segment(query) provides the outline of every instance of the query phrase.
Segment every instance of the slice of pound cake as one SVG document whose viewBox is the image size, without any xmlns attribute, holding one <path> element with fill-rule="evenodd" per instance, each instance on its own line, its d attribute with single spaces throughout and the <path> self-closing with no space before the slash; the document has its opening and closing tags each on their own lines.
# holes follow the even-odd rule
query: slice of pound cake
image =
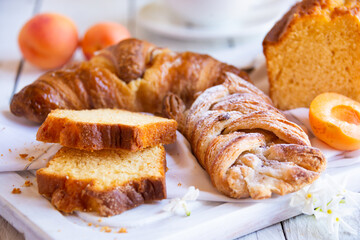
<svg viewBox="0 0 360 240">
<path fill-rule="evenodd" d="M 360 99 L 360 1 L 351 0 L 304 0 L 295 5 L 272 29 L 267 35 L 263 43 L 264 53 L 266 57 L 268 73 L 270 84 L 270 95 L 276 107 L 284 110 L 299 107 L 309 107 L 312 100 L 322 92 L 336 92 L 347 96 L 359 102 Z"/>
<path fill-rule="evenodd" d="M 65 147 L 61 148 L 48 164 L 46 168 L 39 169 L 36 173 L 39 193 L 51 199 L 51 203 L 59 210 L 68 213 L 78 210 L 83 211 L 96 212 L 103 216 L 112 216 L 151 200 L 158 200 L 166 198 L 165 173 L 166 163 L 164 146 L 158 145 L 136 152 L 132 152 L 124 150 L 111 150 L 87 151 L 69 148 Z"/>
<path fill-rule="evenodd" d="M 54 143 L 59 143 L 64 146 L 75 148 L 88 150 L 117 149 L 119 148 L 131 151 L 137 151 L 150 146 L 154 146 L 160 144 L 168 144 L 173 143 L 176 139 L 176 133 L 177 125 L 176 121 L 159 117 L 116 109 L 105 109 L 83 110 L 79 111 L 73 110 L 62 110 L 58 109 L 51 112 L 47 117 L 45 121 L 40 127 L 35 138 L 39 141 Z"/>
</svg>

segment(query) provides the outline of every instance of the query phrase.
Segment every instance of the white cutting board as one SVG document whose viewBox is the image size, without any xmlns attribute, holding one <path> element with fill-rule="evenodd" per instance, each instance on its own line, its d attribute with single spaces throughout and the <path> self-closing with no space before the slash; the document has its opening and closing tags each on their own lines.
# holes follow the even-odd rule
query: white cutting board
<svg viewBox="0 0 360 240">
<path fill-rule="evenodd" d="M 191 217 L 185 217 L 184 214 L 173 215 L 162 212 L 162 207 L 170 200 L 165 200 L 149 205 L 145 205 L 128 211 L 114 218 L 108 219 L 102 218 L 102 222 L 98 222 L 99 217 L 92 217 L 88 215 L 64 215 L 53 208 L 49 201 L 38 194 L 34 173 L 29 171 L 0 173 L 0 214 L 28 239 L 140 239 L 229 239 L 239 237 L 295 216 L 301 213 L 296 209 L 289 207 L 290 195 L 260 201 L 242 200 L 237 203 L 232 203 L 200 201 L 190 204 L 192 212 Z M 19 153 L 30 153 L 29 156 L 37 154 L 42 157 L 28 168 L 35 169 L 44 165 L 46 161 L 57 149 L 57 145 L 39 145 L 35 141 L 35 135 L 37 127 L 15 118 L 5 110 L 0 115 L 0 154 L 4 154 L 0 159 L 0 169 L 21 170 L 28 164 L 26 160 L 18 157 Z M 327 148 L 312 136 L 307 119 L 307 109 L 298 109 L 289 116 L 293 121 L 300 120 L 301 125 L 308 130 L 313 144 L 321 148 L 333 160 L 328 164 L 330 168 L 326 171 L 340 183 L 345 176 L 349 177 L 347 189 L 360 192 L 360 165 L 358 152 L 345 152 L 340 155 L 338 151 Z M 190 170 L 202 174 L 200 167 L 189 151 L 185 149 L 186 143 L 179 135 L 177 142 L 166 147 L 168 161 L 167 184 L 169 196 L 183 195 L 185 186 L 194 185 L 201 188 L 200 199 L 213 199 L 218 196 L 211 195 L 211 186 L 210 181 L 206 174 L 202 176 L 201 181 L 195 184 L 187 179 L 186 174 L 179 176 L 182 187 L 177 186 L 176 174 L 172 174 L 175 165 L 171 165 L 176 156 Z M 116 225 L 112 229 L 112 233 L 101 232 L 101 226 Z M 11 194 L 13 187 L 21 187 L 22 194 Z M 27 179 L 35 184 L 28 188 L 22 186 Z M 121 228 L 126 226 L 128 233 L 114 233 Z M 12 152 L 7 151 L 10 146 L 19 146 L 12 148 Z M 47 154 L 41 155 L 44 149 L 48 149 Z M 174 149 L 183 149 L 178 153 Z M 92 226 L 88 226 L 89 222 L 93 222 Z M 229 201 L 225 197 L 222 201 Z M 35 146 L 31 151 L 31 146 Z"/>
<path fill-rule="evenodd" d="M 161 208 L 170 200 L 165 200 L 150 204 L 143 205 L 112 218 L 101 218 L 101 222 L 97 222 L 101 217 L 83 214 L 64 215 L 53 208 L 49 201 L 38 194 L 34 171 L 24 171 L 20 172 L 6 172 L 0 173 L 0 214 L 28 239 L 140 239 L 229 239 L 239 237 L 287 219 L 299 214 L 299 210 L 289 207 L 290 195 L 276 197 L 262 201 L 242 200 L 237 203 L 229 203 L 209 201 L 197 201 L 190 204 L 191 216 L 187 217 L 181 212 L 175 215 L 164 212 Z M 202 171 L 187 148 L 183 137 L 179 135 L 176 143 L 166 147 L 169 171 L 167 173 L 167 185 L 169 196 L 174 197 L 179 192 L 179 196 L 183 196 L 184 190 L 183 186 L 177 186 L 178 181 L 185 186 L 193 184 L 201 189 L 200 198 L 214 200 L 217 196 L 212 193 L 211 185 L 207 175 L 199 176 L 200 182 L 188 182 L 186 174 L 178 175 L 171 171 L 178 167 L 175 162 L 180 161 L 180 165 L 185 165 L 183 169 L 201 175 Z M 360 164 L 356 152 L 342 152 L 344 159 L 338 159 L 338 151 L 324 149 L 326 154 L 332 159 L 326 172 L 341 183 L 345 176 L 349 177 L 347 189 L 360 192 Z M 34 141 L 36 128 L 1 118 L 0 125 L 6 125 L 5 129 L 0 132 L 0 153 L 7 151 L 9 146 L 23 146 L 26 138 L 28 142 Z M 26 160 L 18 158 L 19 149 L 14 148 L 3 160 L 0 166 L 23 170 L 21 166 Z M 306 109 L 299 109 L 289 117 L 299 118 L 308 114 Z M 46 157 L 41 154 L 41 150 L 34 149 L 36 153 L 40 152 L 41 161 L 34 163 L 42 166 L 45 158 L 51 155 L 49 150 Z M 101 226 L 114 226 L 111 233 L 101 232 Z M 11 194 L 13 187 L 21 187 L 22 194 Z M 30 180 L 34 185 L 30 187 L 23 187 L 25 180 Z M 127 227 L 127 233 L 115 233 L 121 227 Z M 304 128 L 307 124 L 306 119 L 302 121 Z M 11 165 L 11 158 L 18 165 Z M 32 143 L 28 143 L 27 152 Z M 92 226 L 88 226 L 89 222 L 93 222 Z M 17 129 L 13 132 L 15 125 Z M 312 138 L 314 144 L 316 139 Z M 351 157 L 351 153 L 356 155 Z M 228 201 L 224 197 L 223 201 Z M 5 131 L 9 131 L 7 135 Z"/>
<path fill-rule="evenodd" d="M 113 233 L 119 229 L 115 227 L 112 233 L 100 232 L 101 227 L 87 226 L 88 222 L 82 220 L 76 215 L 64 215 L 54 209 L 48 201 L 37 193 L 36 184 L 28 188 L 22 188 L 22 194 L 10 194 L 14 186 L 20 186 L 27 180 L 35 182 L 34 176 L 29 172 L 20 173 L 0 173 L 0 211 L 5 219 L 11 223 L 16 229 L 24 234 L 26 239 L 117 239 L 229 239 L 239 237 L 271 225 L 299 214 L 298 210 L 289 207 L 290 195 L 282 197 L 277 201 L 265 203 L 219 203 L 198 201 L 190 205 L 192 211 L 191 216 L 187 217 L 180 215 L 170 215 L 156 219 L 158 214 L 162 214 L 161 208 L 168 200 L 164 200 L 149 206 L 139 207 L 129 211 L 128 216 L 138 216 L 139 226 L 127 227 L 127 233 Z M 360 164 L 347 167 L 332 169 L 328 173 L 340 182 L 346 174 L 349 179 L 347 188 L 354 191 L 360 191 Z M 152 211 L 146 211 L 148 207 L 152 207 Z M 132 219 L 134 225 L 136 220 Z M 104 224 L 99 221 L 99 225 Z"/>
</svg>

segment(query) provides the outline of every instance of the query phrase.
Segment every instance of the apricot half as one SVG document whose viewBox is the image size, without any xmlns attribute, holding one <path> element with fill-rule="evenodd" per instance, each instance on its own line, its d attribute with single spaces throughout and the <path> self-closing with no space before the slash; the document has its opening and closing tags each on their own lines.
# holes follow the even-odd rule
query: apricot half
<svg viewBox="0 0 360 240">
<path fill-rule="evenodd" d="M 312 102 L 310 106 L 309 117 L 311 127 L 316 137 L 323 141 L 335 149 L 344 150 L 355 150 L 360 148 L 360 103 L 353 100 L 340 94 L 334 93 L 324 93 L 317 96 Z"/>
</svg>

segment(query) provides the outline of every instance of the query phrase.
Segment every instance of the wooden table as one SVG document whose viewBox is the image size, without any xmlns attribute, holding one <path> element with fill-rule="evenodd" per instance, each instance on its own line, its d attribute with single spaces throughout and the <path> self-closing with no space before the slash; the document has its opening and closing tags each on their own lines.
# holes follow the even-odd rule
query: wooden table
<svg viewBox="0 0 360 240">
<path fill-rule="evenodd" d="M 49 0 L 20 0 L 8 1 L 2 0 L 0 3 L 0 78 L 1 87 L 9 89 L 5 95 L 0 96 L 2 110 L 6 109 L 13 92 L 17 92 L 24 86 L 28 84 L 41 74 L 41 72 L 23 60 L 19 51 L 17 43 L 17 36 L 21 27 L 30 17 L 39 12 L 56 12 L 64 14 L 73 19 L 77 25 L 81 36 L 89 26 L 97 22 L 106 20 L 119 22 L 127 26 L 134 37 L 146 39 L 157 44 L 162 45 L 167 43 L 167 39 L 159 36 L 149 34 L 144 31 L 139 29 L 135 16 L 138 9 L 150 0 L 107 0 L 103 1 L 89 0 L 78 0 L 74 1 L 68 0 L 57 1 Z M 239 239 L 245 240 L 266 239 L 329 239 L 329 236 L 322 231 L 317 225 L 312 217 L 301 215 L 250 234 Z M 0 216 L 0 239 L 5 240 L 9 239 L 13 240 L 24 239 L 24 236 L 5 220 Z M 199 42 L 186 42 L 172 39 L 168 41 L 168 46 L 177 50 L 191 50 L 192 46 L 197 45 L 203 45 Z M 235 39 L 226 39 L 210 44 L 216 44 L 216 46 L 233 47 L 242 42 Z M 349 223 L 353 226 L 359 228 L 360 213 Z M 359 239 L 359 236 L 352 236 L 342 232 L 341 239 Z M 237 65 L 244 65 L 247 63 L 240 59 Z M 75 58 L 82 59 L 81 53 L 77 52 Z M 261 215 L 258 220 L 261 221 Z"/>
</svg>

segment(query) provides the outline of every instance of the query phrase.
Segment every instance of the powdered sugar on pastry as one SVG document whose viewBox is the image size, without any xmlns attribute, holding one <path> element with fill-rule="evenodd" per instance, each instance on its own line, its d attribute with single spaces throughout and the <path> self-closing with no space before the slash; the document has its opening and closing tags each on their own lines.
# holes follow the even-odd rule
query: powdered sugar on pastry
<svg viewBox="0 0 360 240">
<path fill-rule="evenodd" d="M 176 95 L 168 94 L 164 101 L 164 114 L 177 120 L 179 124 L 179 129 L 189 141 L 193 152 L 200 164 L 208 173 L 214 186 L 221 192 L 228 196 L 235 198 L 248 198 L 258 199 L 269 198 L 274 193 L 282 195 L 296 191 L 317 179 L 326 166 L 326 159 L 318 149 L 311 147 L 308 137 L 300 127 L 286 119 L 284 115 L 272 105 L 271 100 L 262 92 L 248 82 L 233 74 L 227 72 L 227 80 L 222 84 L 208 89 L 198 96 L 190 108 L 186 110 L 185 104 Z"/>
</svg>

